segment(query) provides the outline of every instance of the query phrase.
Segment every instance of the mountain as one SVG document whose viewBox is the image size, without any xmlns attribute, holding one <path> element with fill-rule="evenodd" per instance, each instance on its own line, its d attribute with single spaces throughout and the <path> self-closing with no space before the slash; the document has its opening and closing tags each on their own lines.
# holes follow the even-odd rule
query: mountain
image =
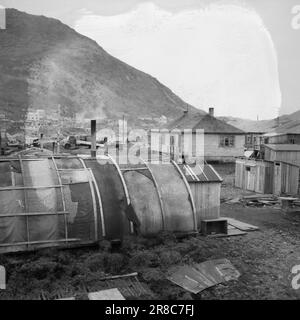
<svg viewBox="0 0 300 320">
<path fill-rule="evenodd" d="M 12 9 L 6 9 L 6 15 L 7 29 L 0 31 L 0 112 L 5 113 L 9 119 L 20 120 L 24 119 L 28 108 L 51 110 L 60 105 L 65 115 L 69 115 L 77 113 L 86 118 L 106 118 L 121 119 L 124 113 L 133 121 L 140 117 L 159 117 L 163 115 L 170 119 L 176 118 L 187 108 L 187 104 L 166 87 L 153 77 L 130 66 L 111 56 L 93 40 L 79 34 L 74 30 L 55 19 L 32 15 Z M 195 108 L 189 106 L 190 112 L 196 112 Z"/>
<path fill-rule="evenodd" d="M 288 130 L 293 130 L 293 128 L 299 125 L 300 119 L 300 111 L 297 111 L 291 114 L 283 115 L 274 119 L 268 120 L 264 120 L 258 121 L 246 119 L 231 117 L 218 117 L 219 119 L 240 129 L 247 132 L 260 132 L 264 133 L 271 132 L 281 132 L 281 131 L 285 132 Z"/>
</svg>

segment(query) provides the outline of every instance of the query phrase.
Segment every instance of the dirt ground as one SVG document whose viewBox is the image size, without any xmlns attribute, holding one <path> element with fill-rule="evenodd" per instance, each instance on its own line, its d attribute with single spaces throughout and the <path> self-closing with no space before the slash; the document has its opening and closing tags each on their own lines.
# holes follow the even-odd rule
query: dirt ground
<svg viewBox="0 0 300 320">
<path fill-rule="evenodd" d="M 85 248 L 69 250 L 48 250 L 31 253 L 0 256 L 0 265 L 6 266 L 8 279 L 6 291 L 0 291 L 0 299 L 39 299 L 42 291 L 49 300 L 55 298 L 59 292 L 64 292 L 68 296 L 73 295 L 82 296 L 83 286 L 91 291 L 101 289 L 101 284 L 97 279 L 109 274 L 121 274 L 133 272 L 138 272 L 140 281 L 148 286 L 152 293 L 138 298 L 152 299 L 300 299 L 300 291 L 292 288 L 291 282 L 294 275 L 291 272 L 292 267 L 300 264 L 300 214 L 286 215 L 282 211 L 272 207 L 262 208 L 253 208 L 245 207 L 241 204 L 231 204 L 221 203 L 221 216 L 230 217 L 258 226 L 260 230 L 245 235 L 225 238 L 208 238 L 200 235 L 177 240 L 172 234 L 162 234 L 153 239 L 126 238 L 121 248 L 112 248 L 109 242 L 103 241 L 98 248 Z M 237 281 L 232 281 L 209 288 L 197 295 L 191 294 L 178 286 L 174 285 L 165 278 L 168 268 L 175 265 L 197 263 L 220 258 L 228 258 L 242 275 Z M 222 198 L 226 199 L 241 194 L 241 190 L 233 188 L 233 174 L 234 170 L 232 166 L 215 166 L 225 180 L 222 189 Z"/>
</svg>

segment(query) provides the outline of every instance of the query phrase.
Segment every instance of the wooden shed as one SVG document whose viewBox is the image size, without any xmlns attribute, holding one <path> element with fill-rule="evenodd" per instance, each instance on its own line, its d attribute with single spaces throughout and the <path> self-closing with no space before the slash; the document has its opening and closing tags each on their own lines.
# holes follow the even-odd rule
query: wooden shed
<svg viewBox="0 0 300 320">
<path fill-rule="evenodd" d="M 280 195 L 283 194 L 292 194 L 296 195 L 299 194 L 299 166 L 294 164 L 281 161 L 268 161 L 258 160 L 236 159 L 235 176 L 235 186 L 242 189 L 259 193 Z"/>
<path fill-rule="evenodd" d="M 179 165 L 180 168 L 189 184 L 194 202 L 197 217 L 198 229 L 201 229 L 201 221 L 208 219 L 216 219 L 220 218 L 220 198 L 222 179 L 215 169 L 210 165 L 206 164 L 202 165 L 199 164 L 195 166 L 183 165 Z"/>
<path fill-rule="evenodd" d="M 294 144 L 265 144 L 263 146 L 264 160 L 269 161 L 280 161 L 290 163 L 292 163 L 300 166 L 300 145 Z"/>
</svg>

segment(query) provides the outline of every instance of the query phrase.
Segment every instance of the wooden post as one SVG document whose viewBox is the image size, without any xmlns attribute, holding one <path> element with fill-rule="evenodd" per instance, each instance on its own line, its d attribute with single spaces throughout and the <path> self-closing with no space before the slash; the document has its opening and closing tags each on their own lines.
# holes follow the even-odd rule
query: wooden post
<svg viewBox="0 0 300 320">
<path fill-rule="evenodd" d="M 92 158 L 96 158 L 96 120 L 91 120 L 91 156 Z"/>
<path fill-rule="evenodd" d="M 1 156 L 5 155 L 5 129 L 0 128 L 0 155 L 3 155 Z"/>
</svg>

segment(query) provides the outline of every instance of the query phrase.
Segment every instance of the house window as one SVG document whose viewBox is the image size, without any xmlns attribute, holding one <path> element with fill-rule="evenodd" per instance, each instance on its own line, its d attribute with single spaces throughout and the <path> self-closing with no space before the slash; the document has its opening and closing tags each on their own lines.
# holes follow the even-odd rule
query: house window
<svg viewBox="0 0 300 320">
<path fill-rule="evenodd" d="M 220 146 L 223 147 L 234 147 L 235 139 L 235 137 L 233 136 L 221 136 L 220 139 Z"/>
</svg>

